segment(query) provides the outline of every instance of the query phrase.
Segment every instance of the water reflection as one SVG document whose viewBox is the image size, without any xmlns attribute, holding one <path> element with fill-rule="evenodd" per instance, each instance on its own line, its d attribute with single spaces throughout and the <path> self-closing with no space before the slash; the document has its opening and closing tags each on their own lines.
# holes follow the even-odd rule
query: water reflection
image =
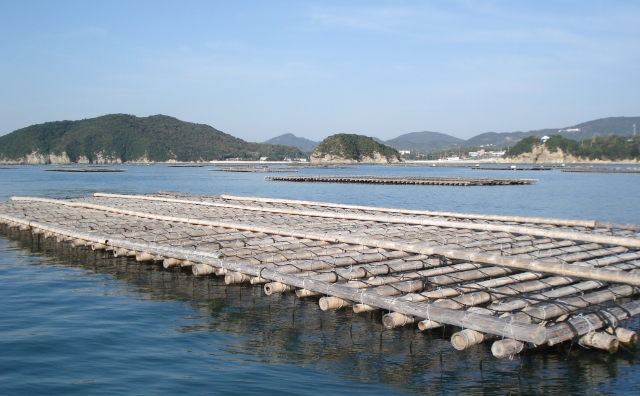
<svg viewBox="0 0 640 396">
<path fill-rule="evenodd" d="M 355 314 L 350 310 L 325 314 L 318 308 L 316 299 L 299 299 L 293 293 L 265 296 L 260 286 L 242 285 L 227 286 L 220 278 L 194 278 L 189 271 L 163 269 L 158 265 L 140 264 L 131 259 L 113 257 L 103 252 L 94 252 L 88 249 L 78 249 L 14 229 L 3 228 L 0 234 L 30 255 L 42 258 L 37 265 L 63 264 L 119 281 L 132 298 L 159 301 L 180 301 L 188 303 L 199 314 L 189 316 L 186 324 L 180 324 L 176 330 L 183 333 L 216 334 L 226 354 L 225 360 L 237 355 L 240 360 L 288 365 L 321 369 L 346 381 L 362 381 L 386 384 L 399 391 L 442 394 L 474 392 L 510 394 L 557 392 L 594 393 L 635 391 L 638 368 L 635 352 L 622 349 L 615 355 L 586 350 L 577 345 L 564 345 L 540 351 L 530 351 L 512 361 L 494 359 L 487 344 L 461 352 L 453 349 L 449 342 L 453 328 L 421 333 L 409 327 L 385 331 L 381 325 L 381 313 Z M 627 328 L 638 329 L 640 322 L 636 319 L 626 324 Z M 209 352 L 193 350 L 195 357 Z"/>
</svg>

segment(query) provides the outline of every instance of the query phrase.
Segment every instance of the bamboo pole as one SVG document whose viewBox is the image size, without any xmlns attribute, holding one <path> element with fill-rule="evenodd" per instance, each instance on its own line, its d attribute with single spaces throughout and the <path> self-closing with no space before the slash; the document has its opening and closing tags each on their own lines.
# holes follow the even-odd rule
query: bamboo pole
<svg viewBox="0 0 640 396">
<path fill-rule="evenodd" d="M 409 324 L 414 323 L 415 319 L 411 316 L 405 315 L 399 312 L 390 312 L 392 313 L 384 314 L 382 318 L 383 326 L 388 329 L 392 329 L 396 327 L 403 326 Z"/>
<path fill-rule="evenodd" d="M 479 332 L 474 330 L 468 329 L 463 330 L 453 334 L 451 338 L 451 343 L 454 348 L 458 350 L 463 350 L 468 348 L 471 346 L 479 344 L 485 340 L 485 334 Z"/>
<path fill-rule="evenodd" d="M 494 342 L 492 345 L 491 350 L 494 357 L 501 358 L 509 357 L 511 360 L 517 354 L 521 352 L 524 348 L 525 343 L 512 339 L 505 339 Z"/>
<path fill-rule="evenodd" d="M 638 336 L 637 332 L 621 327 L 618 327 L 614 329 L 610 328 L 606 330 L 609 332 L 612 332 L 617 338 L 620 343 L 631 348 L 635 348 L 638 340 Z"/>
<path fill-rule="evenodd" d="M 577 220 L 511 216 L 476 214 L 468 214 L 452 212 L 399 209 L 329 203 L 271 198 L 248 197 L 227 195 L 221 195 L 219 198 L 229 200 L 248 201 L 304 205 L 367 211 L 375 211 L 413 215 L 420 215 L 463 218 L 487 220 L 539 224 L 551 224 L 561 226 L 578 226 L 590 228 L 614 228 L 640 230 L 640 225 L 617 224 L 604 222 L 600 222 L 593 220 Z"/>
<path fill-rule="evenodd" d="M 618 339 L 614 336 L 609 334 L 597 332 L 591 332 L 580 338 L 579 342 L 582 346 L 604 350 L 610 353 L 614 353 L 617 351 L 619 344 Z"/>
<path fill-rule="evenodd" d="M 134 216 L 202 225 L 211 225 L 250 230 L 273 234 L 285 235 L 318 240 L 323 240 L 335 243 L 339 242 L 365 246 L 369 246 L 415 253 L 430 255 L 440 254 L 446 257 L 478 262 L 537 272 L 542 272 L 566 276 L 572 276 L 615 283 L 622 283 L 640 286 L 640 274 L 617 271 L 567 264 L 560 265 L 538 260 L 529 260 L 486 254 L 482 253 L 443 249 L 422 244 L 408 244 L 327 233 L 323 234 L 318 234 L 265 227 L 259 227 L 240 224 L 231 224 L 204 220 L 179 218 L 125 210 L 97 205 L 92 205 L 94 209 L 110 211 Z M 629 238 L 619 238 L 617 239 L 632 240 Z M 89 204 L 77 204 L 84 207 Z M 640 244 L 640 238 L 634 242 Z M 61 203 L 54 200 L 50 200 L 57 204 Z M 31 198 L 35 200 L 43 200 L 40 198 Z M 613 243 L 612 239 L 609 243 Z"/>
</svg>

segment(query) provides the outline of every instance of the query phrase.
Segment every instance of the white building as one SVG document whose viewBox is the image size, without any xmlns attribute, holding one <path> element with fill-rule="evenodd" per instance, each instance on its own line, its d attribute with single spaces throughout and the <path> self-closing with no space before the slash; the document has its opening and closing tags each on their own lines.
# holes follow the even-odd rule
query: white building
<svg viewBox="0 0 640 396">
<path fill-rule="evenodd" d="M 410 150 L 399 150 L 399 154 L 402 155 L 408 155 L 410 154 Z"/>
</svg>

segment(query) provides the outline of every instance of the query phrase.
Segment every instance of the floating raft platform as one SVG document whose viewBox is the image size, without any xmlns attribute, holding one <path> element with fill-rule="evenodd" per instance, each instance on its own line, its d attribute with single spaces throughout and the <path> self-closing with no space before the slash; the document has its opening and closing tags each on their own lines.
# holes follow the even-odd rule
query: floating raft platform
<svg viewBox="0 0 640 396">
<path fill-rule="evenodd" d="M 522 179 L 488 178 L 452 177 L 422 176 L 412 176 L 348 175 L 297 175 L 295 176 L 266 176 L 265 180 L 296 182 L 317 182 L 340 183 L 381 184 L 425 185 L 454 186 L 485 186 L 508 185 L 526 185 L 531 184 L 537 181 L 536 179 Z"/>
<path fill-rule="evenodd" d="M 92 173 L 118 172 L 126 172 L 126 169 L 114 169 L 94 167 L 90 168 L 74 168 L 68 167 L 70 168 L 56 168 L 42 169 L 42 171 L 63 172 L 71 172 Z"/>
<path fill-rule="evenodd" d="M 478 170 L 495 170 L 518 171 L 538 171 L 553 170 L 556 168 L 544 166 L 524 166 L 511 165 L 506 167 L 502 166 L 501 167 L 483 166 L 472 166 L 468 168 Z"/>
<path fill-rule="evenodd" d="M 228 167 L 212 169 L 209 169 L 209 171 L 230 172 L 250 172 L 261 173 L 282 172 L 286 172 L 290 173 L 294 172 L 298 172 L 297 169 L 281 168 L 271 168 L 266 166 L 262 167 L 242 166 L 236 166 L 234 167 Z"/>
<path fill-rule="evenodd" d="M 413 324 L 421 332 L 446 326 L 459 330 L 450 337 L 453 347 L 460 350 L 487 343 L 496 357 L 511 357 L 529 348 L 571 341 L 593 348 L 614 352 L 620 344 L 636 345 L 637 333 L 624 327 L 625 320 L 640 313 L 640 226 L 593 221 L 454 213 L 372 207 L 265 198 L 226 196 L 201 196 L 171 193 L 128 195 L 97 193 L 90 197 L 67 199 L 16 197 L 0 204 L 0 222 L 4 231 L 8 226 L 81 249 L 106 250 L 116 256 L 129 256 L 139 261 L 170 268 L 190 269 L 194 276 L 221 276 L 227 284 L 247 283 L 264 285 L 264 294 L 294 292 L 300 297 L 317 299 L 321 311 L 352 310 L 357 313 L 383 310 L 382 325 L 388 329 Z"/>
<path fill-rule="evenodd" d="M 614 168 L 606 168 L 584 167 L 571 167 L 569 168 L 562 169 L 562 172 L 572 172 L 595 173 L 631 173 L 640 174 L 640 168 L 630 168 L 626 169 Z"/>
</svg>

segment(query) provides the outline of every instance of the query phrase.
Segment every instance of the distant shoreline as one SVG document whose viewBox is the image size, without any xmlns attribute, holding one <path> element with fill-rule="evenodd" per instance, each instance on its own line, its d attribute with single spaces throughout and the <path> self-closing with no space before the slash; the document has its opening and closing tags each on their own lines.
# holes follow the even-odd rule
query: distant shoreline
<svg viewBox="0 0 640 396">
<path fill-rule="evenodd" d="M 310 162 L 268 161 L 243 160 L 233 161 L 219 160 L 221 161 L 183 162 L 168 161 L 166 162 L 128 162 L 108 164 L 78 163 L 69 163 L 29 164 L 13 162 L 0 162 L 0 166 L 140 166 L 163 165 L 182 165 L 186 166 L 190 165 L 205 166 L 209 165 L 213 166 L 226 165 L 282 165 L 313 166 Z M 640 165 L 636 160 L 612 161 L 599 160 L 579 162 L 533 162 L 511 161 L 504 159 L 494 159 L 484 160 L 461 160 L 449 161 L 427 160 L 411 160 L 393 164 L 395 165 L 410 164 L 418 165 L 422 164 L 427 165 L 443 165 L 452 166 L 458 164 L 464 165 L 475 164 L 529 165 L 620 165 Z M 350 165 L 388 165 L 386 164 L 360 163 L 347 163 Z M 338 164 L 337 162 L 327 162 L 323 164 L 333 165 Z M 314 163 L 315 166 L 323 163 Z"/>
</svg>

